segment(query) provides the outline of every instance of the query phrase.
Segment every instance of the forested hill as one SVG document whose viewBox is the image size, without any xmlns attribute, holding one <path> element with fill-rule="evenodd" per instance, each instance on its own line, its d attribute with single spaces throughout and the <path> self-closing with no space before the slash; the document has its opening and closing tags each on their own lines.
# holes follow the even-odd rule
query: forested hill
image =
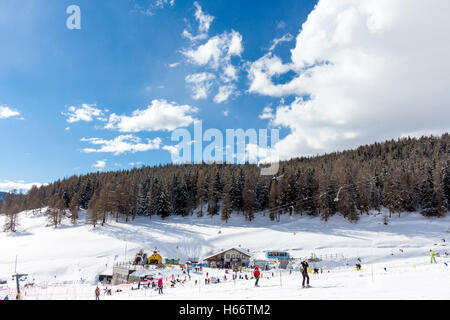
<svg viewBox="0 0 450 320">
<path fill-rule="evenodd" d="M 118 220 L 128 221 L 136 216 L 205 215 L 220 215 L 225 222 L 233 214 L 242 214 L 249 220 L 253 220 L 257 212 L 266 211 L 274 221 L 278 214 L 305 214 L 325 219 L 338 213 L 352 221 L 357 221 L 360 215 L 383 206 L 394 212 L 405 212 L 420 211 L 427 216 L 444 216 L 449 208 L 450 184 L 449 137 L 448 132 L 440 137 L 407 138 L 362 146 L 356 149 L 313 157 L 296 158 L 281 163 L 277 177 L 259 175 L 260 168 L 252 164 L 239 165 L 223 164 L 168 165 L 113 172 L 100 172 L 67 178 L 39 188 L 33 187 L 27 195 L 6 195 L 1 211 L 12 219 L 15 212 L 49 206 L 48 215 L 52 224 L 57 225 L 67 208 L 75 220 L 79 208 L 89 209 L 86 222 L 93 225 L 101 224 L 112 218 Z"/>
</svg>

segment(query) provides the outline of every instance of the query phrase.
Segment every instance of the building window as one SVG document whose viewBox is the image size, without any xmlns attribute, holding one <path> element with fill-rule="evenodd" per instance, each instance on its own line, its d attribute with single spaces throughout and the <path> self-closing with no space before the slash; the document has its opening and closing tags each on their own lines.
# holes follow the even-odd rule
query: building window
<svg viewBox="0 0 450 320">
<path fill-rule="evenodd" d="M 227 253 L 226 258 L 229 259 L 230 257 L 229 253 L 228 255 Z"/>
</svg>

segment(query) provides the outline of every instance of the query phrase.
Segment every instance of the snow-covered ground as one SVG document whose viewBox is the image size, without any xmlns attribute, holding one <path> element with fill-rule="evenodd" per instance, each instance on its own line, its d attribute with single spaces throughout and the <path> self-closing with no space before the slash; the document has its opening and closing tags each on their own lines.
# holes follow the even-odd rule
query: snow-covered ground
<svg viewBox="0 0 450 320">
<path fill-rule="evenodd" d="M 254 222 L 247 222 L 240 216 L 234 216 L 227 225 L 217 217 L 190 218 L 172 217 L 166 220 L 140 217 L 128 224 L 111 221 L 104 227 L 93 228 L 84 224 L 82 214 L 78 225 L 72 226 L 68 220 L 56 229 L 46 227 L 47 221 L 43 215 L 33 216 L 31 212 L 20 213 L 20 229 L 16 234 L 0 233 L 0 280 L 8 280 L 8 285 L 0 285 L 0 298 L 9 293 L 13 298 L 15 289 L 11 276 L 14 272 L 17 255 L 17 272 L 28 274 L 28 280 L 21 283 L 34 282 L 34 287 L 22 288 L 24 299 L 93 299 L 97 275 L 117 261 L 130 260 L 141 248 L 148 252 L 156 247 L 163 257 L 185 259 L 193 255 L 205 256 L 214 251 L 231 247 L 248 248 L 255 256 L 262 256 L 266 250 L 286 250 L 294 257 L 309 257 L 312 253 L 324 259 L 315 266 L 323 268 L 323 274 L 310 275 L 312 288 L 301 289 L 301 276 L 297 270 L 280 272 L 276 270 L 264 272 L 258 289 L 253 287 L 253 280 L 239 279 L 233 282 L 229 273 L 225 282 L 223 270 L 204 269 L 202 274 L 191 274 L 191 280 L 172 288 L 166 288 L 163 296 L 150 289 L 130 290 L 138 285 L 132 284 L 113 287 L 113 295 L 100 297 L 104 299 L 383 299 L 450 299 L 450 259 L 444 252 L 450 253 L 449 240 L 450 217 L 439 219 L 427 219 L 418 214 L 393 215 L 387 226 L 383 224 L 383 215 L 363 215 L 357 224 L 352 224 L 338 215 L 323 223 L 319 218 L 282 216 L 279 223 L 271 222 L 268 217 L 258 216 Z M 206 272 L 221 279 L 221 283 L 205 285 Z M 438 252 L 437 264 L 430 265 L 429 249 Z M 354 267 L 357 257 L 362 260 L 362 271 L 356 271 Z"/>
</svg>

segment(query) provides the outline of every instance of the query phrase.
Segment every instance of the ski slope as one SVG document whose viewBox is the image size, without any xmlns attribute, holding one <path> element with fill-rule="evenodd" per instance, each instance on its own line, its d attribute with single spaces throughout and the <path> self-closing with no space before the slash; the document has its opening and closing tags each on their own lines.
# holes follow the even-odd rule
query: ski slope
<svg viewBox="0 0 450 320">
<path fill-rule="evenodd" d="M 0 279 L 7 280 L 8 285 L 0 285 L 0 298 L 7 294 L 14 295 L 14 282 L 10 279 L 15 270 L 15 261 L 17 256 L 17 272 L 28 274 L 28 282 L 34 282 L 35 286 L 22 290 L 25 299 L 93 299 L 97 275 L 117 261 L 131 260 L 140 248 L 148 252 L 156 247 L 164 258 L 180 257 L 182 261 L 193 255 L 204 256 L 221 249 L 241 246 L 257 257 L 270 250 L 286 250 L 295 258 L 308 257 L 312 254 L 323 257 L 322 262 L 311 265 L 323 268 L 324 274 L 310 275 L 312 288 L 302 289 L 300 272 L 272 270 L 264 272 L 258 288 L 253 288 L 253 279 L 232 281 L 230 273 L 223 282 L 224 270 L 204 269 L 202 274 L 191 274 L 191 280 L 172 288 L 166 287 L 163 296 L 150 289 L 130 290 L 138 285 L 132 284 L 113 287 L 113 296 L 102 295 L 102 299 L 375 299 L 450 299 L 450 259 L 443 254 L 450 251 L 448 246 L 450 218 L 428 219 L 417 213 L 392 216 L 388 225 L 383 225 L 383 215 L 363 215 L 356 225 L 339 216 L 332 217 L 327 223 L 318 218 L 281 216 L 281 222 L 271 222 L 267 216 L 258 216 L 254 222 L 246 222 L 242 216 L 234 215 L 227 225 L 217 217 L 190 218 L 172 217 L 167 219 L 139 217 L 127 224 L 111 220 L 103 227 L 93 228 L 84 224 L 84 213 L 81 214 L 79 223 L 73 227 L 67 218 L 58 229 L 46 226 L 48 222 L 43 214 L 34 216 L 31 212 L 22 212 L 19 218 L 20 227 L 16 234 L 0 233 Z M 221 283 L 205 285 L 206 272 L 221 279 Z M 429 249 L 438 253 L 437 264 L 430 265 Z M 354 267 L 357 257 L 362 260 L 362 271 L 356 271 Z M 249 279 L 252 272 L 247 272 Z"/>
</svg>

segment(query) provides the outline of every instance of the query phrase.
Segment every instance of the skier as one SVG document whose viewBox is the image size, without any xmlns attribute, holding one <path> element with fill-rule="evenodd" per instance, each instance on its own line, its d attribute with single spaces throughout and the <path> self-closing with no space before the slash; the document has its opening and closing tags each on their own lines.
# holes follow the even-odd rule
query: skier
<svg viewBox="0 0 450 320">
<path fill-rule="evenodd" d="M 437 264 L 435 257 L 435 252 L 432 250 L 430 250 L 431 261 L 431 265 L 433 262 Z"/>
<path fill-rule="evenodd" d="M 309 265 L 307 261 L 307 259 L 306 259 L 301 262 L 300 270 L 302 275 L 303 280 L 302 281 L 302 287 L 305 288 L 305 281 L 306 279 L 307 287 L 310 287 L 309 283 L 309 279 L 308 270 Z"/>
<path fill-rule="evenodd" d="M 159 294 L 163 294 L 163 279 L 161 278 L 159 278 L 158 283 L 158 292 Z"/>
<path fill-rule="evenodd" d="M 100 288 L 97 286 L 95 290 L 96 301 L 97 300 L 101 300 L 99 299 L 100 293 Z"/>
<path fill-rule="evenodd" d="M 253 274 L 256 280 L 255 283 L 255 287 L 259 287 L 258 283 L 259 281 L 260 276 L 260 272 L 258 267 L 256 264 Z"/>
<path fill-rule="evenodd" d="M 361 264 L 361 259 L 359 258 L 356 260 L 359 262 L 356 263 L 356 267 L 358 271 L 360 271 L 362 267 Z"/>
</svg>

